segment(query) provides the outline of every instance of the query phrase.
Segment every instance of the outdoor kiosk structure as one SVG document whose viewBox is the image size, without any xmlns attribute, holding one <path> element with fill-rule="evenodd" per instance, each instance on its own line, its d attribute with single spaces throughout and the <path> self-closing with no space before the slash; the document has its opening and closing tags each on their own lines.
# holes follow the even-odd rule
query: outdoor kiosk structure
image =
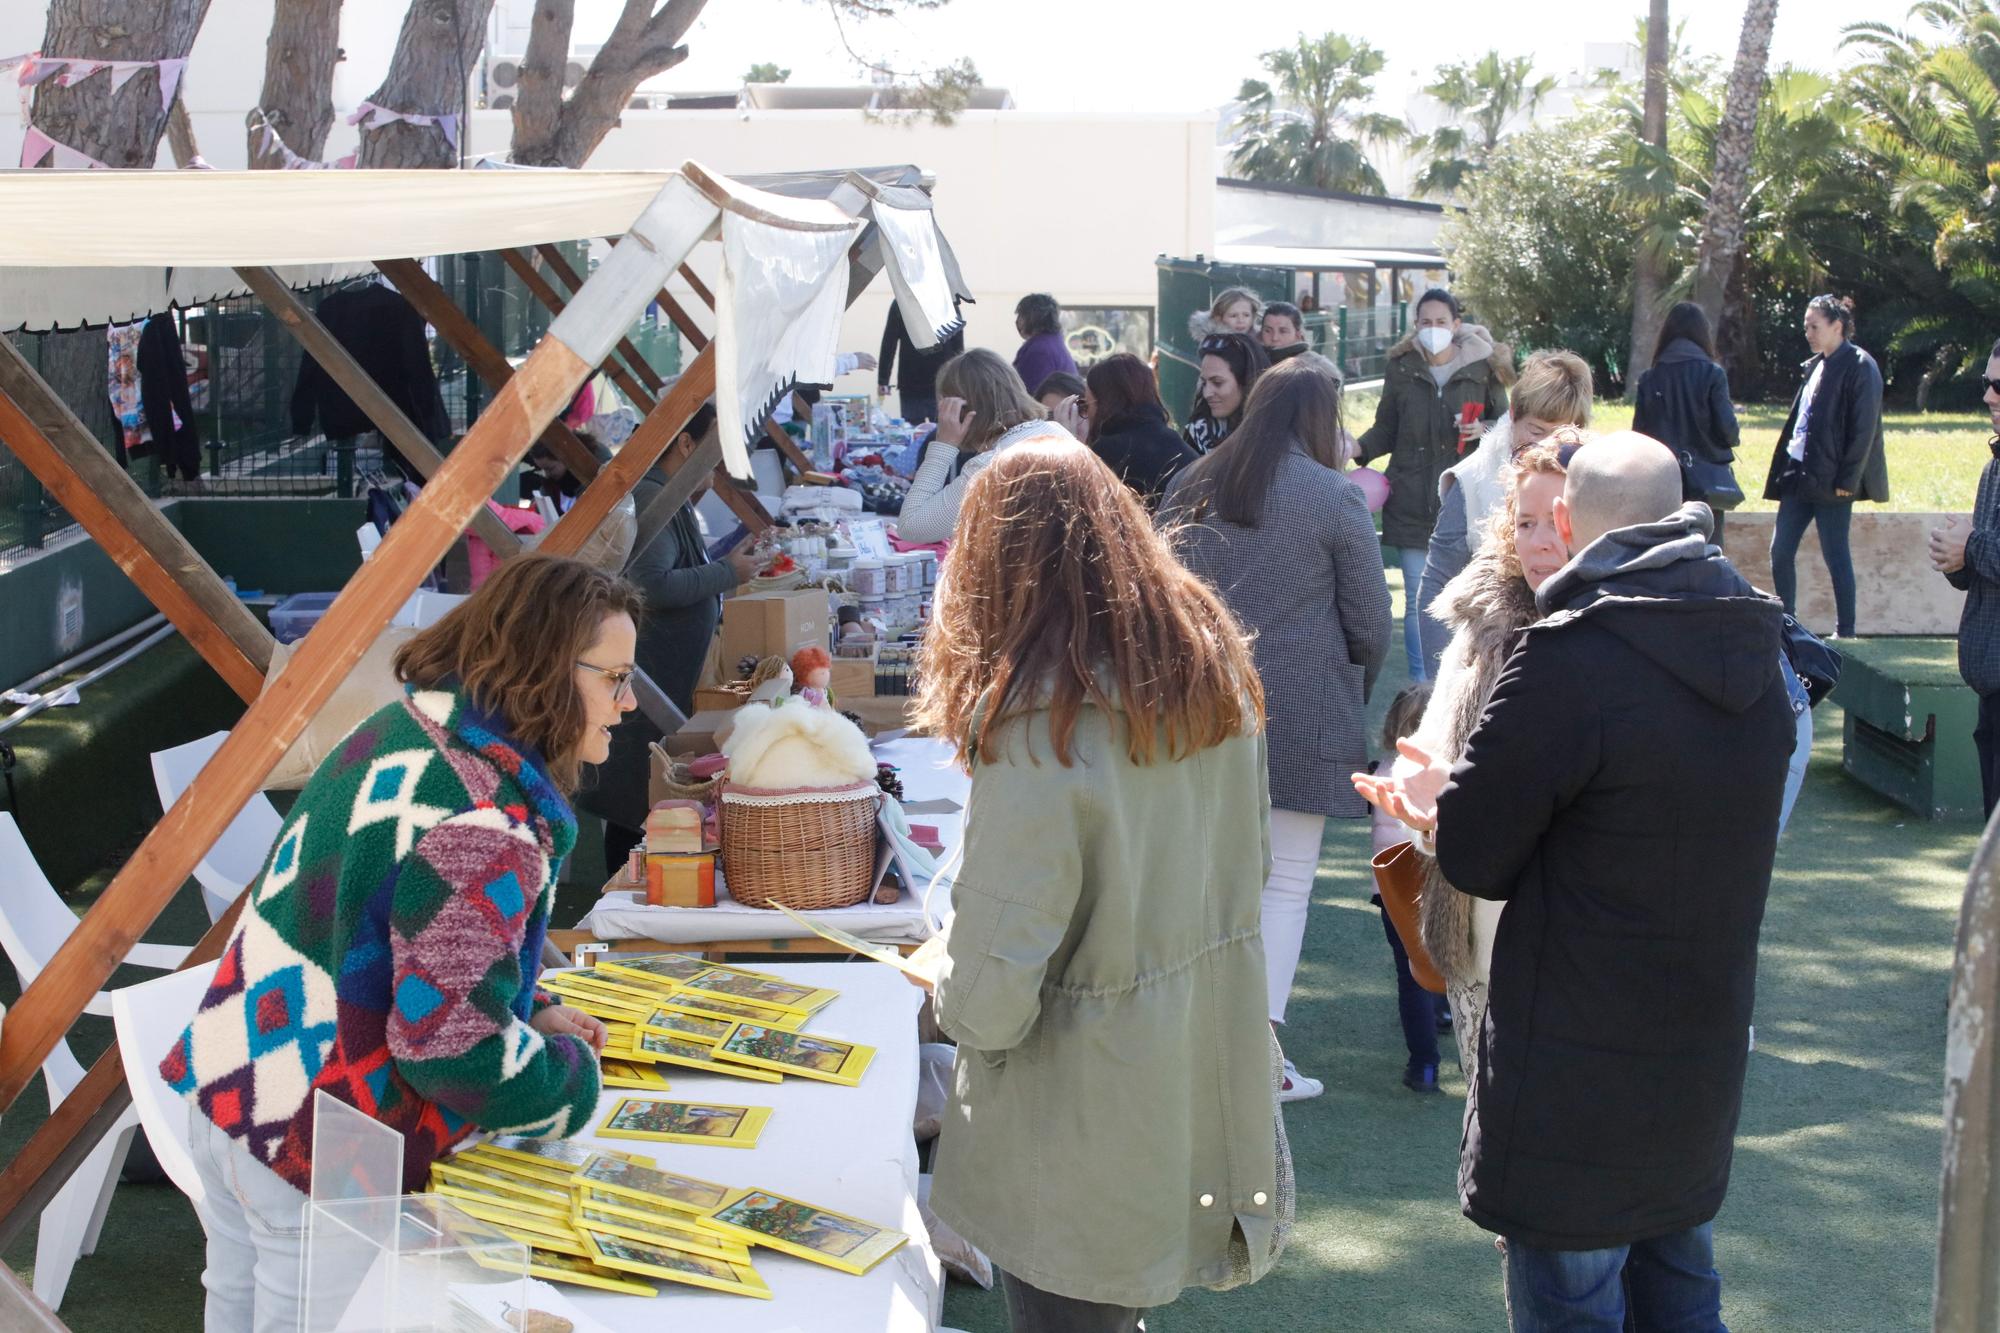
<svg viewBox="0 0 2000 1333">
<path fill-rule="evenodd" d="M 0 437 L 249 706 L 225 743 L 138 848 L 0 1025 L 0 1110 L 13 1106 L 47 1055 L 425 575 L 468 529 L 505 557 L 522 549 L 484 507 L 536 439 L 544 439 L 588 484 L 539 549 L 573 555 L 713 394 L 719 427 L 663 487 L 654 526 L 713 475 L 748 477 L 748 443 L 766 431 L 770 406 L 794 384 L 830 379 L 841 312 L 885 268 L 909 330 L 926 345 L 952 333 L 967 289 L 931 211 L 927 183 L 913 166 L 730 179 L 690 162 L 673 172 L 10 172 L 0 195 L 0 328 L 46 329 L 129 319 L 249 291 L 263 301 L 426 479 L 426 485 L 266 690 L 273 639 L 7 340 L 0 337 Z M 386 275 L 491 388 L 492 399 L 448 457 L 442 457 L 330 335 L 292 290 L 374 270 Z M 0 1246 L 19 1235 L 131 1101 L 114 1045 L 0 1173 Z M 546 335 L 515 370 L 414 262 L 417 255 L 498 249 L 557 314 Z M 603 468 L 556 417 L 601 366 L 646 414 L 612 462 Z M 656 299 L 701 349 L 673 383 L 661 383 L 623 341 L 627 331 Z M 662 289 L 699 243 L 723 247 L 718 289 L 697 288 L 717 317 L 711 338 Z M 551 263 L 563 297 L 524 253 L 581 237 L 616 237 L 610 256 L 588 279 Z M 57 1329 L 63 1324 L 0 1270 L 0 1326 Z M 189 953 L 185 967 L 218 958 L 243 906 L 240 898 Z M 718 490 L 753 528 L 770 523 L 753 499 L 724 484 Z"/>
</svg>

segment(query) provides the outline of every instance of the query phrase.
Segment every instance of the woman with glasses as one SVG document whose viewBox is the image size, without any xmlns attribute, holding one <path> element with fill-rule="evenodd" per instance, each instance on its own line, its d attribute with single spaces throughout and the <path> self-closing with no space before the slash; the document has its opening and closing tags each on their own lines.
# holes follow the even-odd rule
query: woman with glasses
<svg viewBox="0 0 2000 1333">
<path fill-rule="evenodd" d="M 631 699 L 640 597 L 632 586 L 579 561 L 526 554 L 507 562 L 463 604 L 404 644 L 394 660 L 406 697 L 372 715 L 324 762 L 300 794 L 248 899 L 195 1017 L 158 1066 L 163 1078 L 190 1100 L 190 1151 L 206 1190 L 198 1211 L 207 1239 L 205 1327 L 212 1332 L 298 1328 L 303 1216 L 312 1170 L 315 1094 L 322 1091 L 401 1133 L 403 1191 L 422 1189 L 432 1161 L 476 1129 L 561 1138 L 586 1127 L 598 1104 L 603 1024 L 536 991 L 556 872 L 577 839 L 569 800 L 584 765 L 602 762 Z"/>
<path fill-rule="evenodd" d="M 1272 365 L 1270 356 L 1257 338 L 1247 333 L 1229 332 L 1207 335 L 1197 347 L 1199 380 L 1197 397 L 1182 437 L 1196 454 L 1206 454 L 1226 439 L 1241 419 L 1243 408 L 1258 377 Z"/>
<path fill-rule="evenodd" d="M 1779 502 L 1771 548 L 1772 582 L 1788 613 L 1796 614 L 1796 554 L 1808 526 L 1816 526 L 1836 601 L 1836 635 L 1849 638 L 1855 634 L 1856 584 L 1849 545 L 1849 529 L 1855 500 L 1885 503 L 1889 497 L 1882 418 L 1883 379 L 1876 361 L 1852 341 L 1856 319 L 1852 300 L 1822 294 L 1809 303 L 1802 326 L 1813 355 L 1801 364 L 1805 379 L 1775 445 L 1764 495 Z"/>
</svg>

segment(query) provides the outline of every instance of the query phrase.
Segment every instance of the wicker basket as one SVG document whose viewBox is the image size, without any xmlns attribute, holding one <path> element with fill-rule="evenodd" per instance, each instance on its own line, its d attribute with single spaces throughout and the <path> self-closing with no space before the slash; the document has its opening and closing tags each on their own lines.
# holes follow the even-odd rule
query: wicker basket
<svg viewBox="0 0 2000 1333">
<path fill-rule="evenodd" d="M 692 778 L 687 760 L 669 757 L 660 783 L 668 799 L 693 800 L 706 805 L 715 805 L 724 784 L 722 774 L 706 779 Z"/>
<path fill-rule="evenodd" d="M 871 781 L 838 788 L 774 791 L 724 785 L 721 795 L 721 843 L 723 870 L 731 898 L 753 909 L 782 905 L 798 911 L 844 907 L 863 901 L 872 890 L 880 787 Z"/>
</svg>

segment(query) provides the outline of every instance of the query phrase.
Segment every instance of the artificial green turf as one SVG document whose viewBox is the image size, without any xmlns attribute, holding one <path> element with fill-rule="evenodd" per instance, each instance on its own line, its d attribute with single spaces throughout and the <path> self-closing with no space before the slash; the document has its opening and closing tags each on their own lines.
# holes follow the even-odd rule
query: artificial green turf
<svg viewBox="0 0 2000 1333">
<path fill-rule="evenodd" d="M 1764 933 L 1757 1028 L 1731 1194 L 1716 1227 L 1729 1325 L 1766 1333 L 1877 1333 L 1925 1326 L 1928 1316 L 1940 1141 L 1944 1010 L 1954 921 L 1978 827 L 1914 820 L 1843 777 L 1839 769 L 1840 712 L 1831 702 L 1819 708 L 1812 771 L 1781 850 Z M 1368 894 L 1366 825 L 1358 820 L 1330 827 L 1285 1042 L 1299 1066 L 1329 1083 L 1325 1097 L 1287 1108 L 1300 1191 L 1299 1229 L 1277 1270 L 1260 1285 L 1226 1294 L 1192 1293 L 1148 1318 L 1152 1333 L 1243 1333 L 1247 1330 L 1500 1330 L 1500 1280 L 1491 1238 L 1458 1216 L 1454 1192 L 1463 1085 L 1447 1062 L 1444 1097 L 1419 1098 L 1399 1086 L 1402 1052 L 1388 951 Z M 79 1262 L 61 1315 L 79 1333 L 151 1333 L 200 1327 L 202 1239 L 191 1209 L 169 1184 L 119 1188 L 96 1256 Z M 998 1296 L 953 1283 L 944 1322 L 969 1333 L 999 1333 L 1007 1326 Z M 0 1161 L 11 1158 L 47 1109 L 39 1083 L 0 1122 Z M 150 937 L 192 941 L 203 919 L 191 887 Z M 1402 681 L 1401 629 L 1374 699 L 1376 720 Z M 87 1059 L 108 1039 L 108 1021 L 84 1019 L 76 1049 Z M 25 1280 L 33 1265 L 32 1232 L 3 1255 Z M 0 964 L 0 999 L 12 1000 L 12 977 Z"/>
<path fill-rule="evenodd" d="M 1963 677 L 1959 674 L 1956 637 L 1885 637 L 1881 638 L 1863 638 L 1840 642 L 1837 646 L 1843 655 L 1867 666 L 1883 676 L 1913 686 L 1942 686 L 1963 688 Z"/>
</svg>

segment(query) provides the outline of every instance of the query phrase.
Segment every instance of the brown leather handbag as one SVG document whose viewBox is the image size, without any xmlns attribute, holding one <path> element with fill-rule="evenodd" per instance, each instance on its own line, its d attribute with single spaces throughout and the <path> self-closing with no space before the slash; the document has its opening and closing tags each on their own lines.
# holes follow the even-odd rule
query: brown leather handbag
<svg viewBox="0 0 2000 1333">
<path fill-rule="evenodd" d="M 1405 949 L 1413 978 L 1427 991 L 1443 995 L 1446 990 L 1445 980 L 1429 956 L 1422 942 L 1419 924 L 1419 901 L 1424 881 L 1422 862 L 1413 842 L 1404 842 L 1377 854 L 1371 864 L 1384 908 Z"/>
</svg>

